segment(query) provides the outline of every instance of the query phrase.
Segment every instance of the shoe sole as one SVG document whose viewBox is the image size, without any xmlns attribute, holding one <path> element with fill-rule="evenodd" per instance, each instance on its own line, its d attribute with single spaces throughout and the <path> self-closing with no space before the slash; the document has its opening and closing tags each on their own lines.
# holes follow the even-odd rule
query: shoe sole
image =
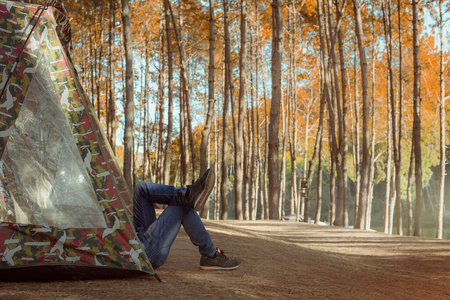
<svg viewBox="0 0 450 300">
<path fill-rule="evenodd" d="M 207 176 L 205 184 L 205 188 L 204 188 L 202 193 L 201 194 L 198 198 L 193 207 L 196 210 L 200 211 L 203 207 L 203 206 L 210 194 L 214 186 L 215 173 L 211 170 L 210 171 Z"/>
<path fill-rule="evenodd" d="M 205 270 L 233 270 L 241 266 L 239 265 L 232 267 L 226 267 L 210 266 L 200 266 L 200 269 Z"/>
</svg>

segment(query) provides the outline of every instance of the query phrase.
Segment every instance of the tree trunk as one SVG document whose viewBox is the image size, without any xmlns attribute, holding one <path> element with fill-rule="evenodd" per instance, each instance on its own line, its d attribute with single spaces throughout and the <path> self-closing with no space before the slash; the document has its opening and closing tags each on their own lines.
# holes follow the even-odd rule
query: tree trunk
<svg viewBox="0 0 450 300">
<path fill-rule="evenodd" d="M 115 48 L 115 42 L 114 44 L 115 36 L 115 9 L 116 1 L 110 1 L 110 21 L 109 44 L 109 49 L 110 53 L 109 60 L 110 69 L 109 88 L 109 98 L 107 120 L 108 135 L 108 139 L 114 154 L 115 152 L 116 131 L 116 127 L 115 96 Z"/>
<path fill-rule="evenodd" d="M 142 181 L 146 181 L 146 174 L 148 169 L 149 163 L 147 154 L 151 148 L 151 142 L 149 138 L 149 108 L 148 110 L 149 104 L 148 86 L 149 78 L 149 55 L 148 51 L 149 47 L 148 31 L 145 38 L 146 49 L 145 52 L 145 77 L 144 82 L 145 80 L 144 87 L 144 117 L 143 140 L 143 164 Z"/>
<path fill-rule="evenodd" d="M 398 43 L 399 59 L 399 84 L 398 91 L 399 89 L 398 100 L 398 104 L 399 109 L 398 114 L 399 115 L 398 128 L 397 162 L 396 177 L 396 192 L 397 196 L 396 198 L 397 224 L 397 233 L 402 234 L 403 223 L 402 220 L 402 210 L 401 187 L 401 170 L 402 136 L 402 127 L 403 105 L 403 89 L 402 66 L 402 42 L 401 33 L 402 29 L 401 24 L 401 7 L 399 2 L 398 7 L 398 31 L 399 39 Z"/>
<path fill-rule="evenodd" d="M 165 143 L 166 147 L 164 155 L 164 162 L 162 170 L 163 183 L 168 185 L 170 177 L 170 168 L 172 152 L 173 119 L 173 57 L 172 44 L 170 20 L 170 13 L 169 4 L 168 0 L 164 0 L 165 24 L 166 37 L 167 49 L 167 53 L 168 61 L 167 59 L 168 73 L 168 119 L 166 141 Z M 160 117 L 160 127 L 161 133 L 164 127 L 163 122 L 164 115 L 162 114 Z M 165 113 L 164 112 L 164 106 L 163 102 L 162 102 L 160 108 L 161 113 Z M 161 101 L 164 101 L 162 97 Z"/>
<path fill-rule="evenodd" d="M 251 110 L 248 103 L 251 100 L 247 100 L 247 115 L 246 113 L 247 120 L 247 130 L 248 134 L 246 139 L 245 136 L 243 140 L 244 144 L 243 147 L 244 151 L 243 162 L 243 220 L 249 220 L 249 216 L 251 203 L 251 191 L 250 191 L 252 184 L 253 177 L 252 174 L 253 170 L 252 166 L 253 146 L 253 139 L 251 135 Z"/>
<path fill-rule="evenodd" d="M 339 51 L 339 57 L 341 77 L 342 105 L 341 114 L 338 109 L 339 133 L 339 150 L 338 181 L 338 197 L 341 197 L 342 207 L 342 224 L 344 227 L 348 227 L 348 204 L 347 193 L 348 185 L 347 162 L 348 145 L 347 126 L 347 116 L 348 110 L 346 77 L 346 73 L 344 51 L 344 39 L 340 24 L 342 17 L 342 8 L 339 8 L 338 2 L 336 0 L 337 22 L 338 20 L 337 32 Z"/>
<path fill-rule="evenodd" d="M 225 71 L 225 78 L 223 108 L 223 136 L 222 159 L 221 200 L 221 219 L 228 219 L 228 204 L 227 197 L 228 189 L 227 191 L 228 179 L 228 162 L 227 158 L 228 148 L 228 119 L 229 103 L 232 92 L 231 85 L 232 80 L 231 75 L 231 58 L 230 39 L 229 30 L 228 7 L 228 0 L 223 0 L 223 8 L 224 28 L 225 60 L 224 73 Z"/>
<path fill-rule="evenodd" d="M 263 178 L 262 173 L 263 170 L 262 165 L 265 161 L 261 154 L 261 149 L 260 144 L 261 139 L 260 132 L 260 114 L 259 107 L 260 109 L 259 90 L 259 58 L 260 52 L 258 46 L 258 42 L 260 38 L 259 25 L 259 16 L 258 5 L 257 0 L 254 1 L 255 19 L 255 34 L 256 42 L 254 43 L 255 47 L 255 56 L 255 94 L 256 102 L 255 106 L 256 124 L 253 122 L 254 126 L 256 129 L 256 135 L 254 139 L 255 144 L 254 151 L 255 155 L 254 159 L 256 167 L 255 184 L 255 196 L 254 194 L 255 199 L 252 205 L 252 211 L 251 220 L 256 220 L 257 218 L 258 202 L 260 205 L 260 211 L 261 219 L 263 219 L 264 211 L 264 192 L 262 186 L 262 182 L 261 178 Z M 261 76 L 263 80 L 264 76 Z"/>
<path fill-rule="evenodd" d="M 367 63 L 363 39 L 363 34 L 359 0 L 354 0 L 355 28 L 358 44 L 361 72 L 363 103 L 363 134 L 362 157 L 361 170 L 360 191 L 358 213 L 358 217 L 355 223 L 355 228 L 361 229 L 365 229 L 366 221 L 367 198 L 368 192 L 369 166 L 370 162 L 369 157 L 370 153 L 369 132 L 369 110 L 370 106 L 368 96 L 368 84 Z"/>
<path fill-rule="evenodd" d="M 273 30 L 272 45 L 272 96 L 270 116 L 269 135 L 269 153 L 268 157 L 269 161 L 269 219 L 279 219 L 278 208 L 279 189 L 280 189 L 278 178 L 278 160 L 279 140 L 278 136 L 279 128 L 279 118 L 281 99 L 282 95 L 281 76 L 282 48 L 283 31 L 282 20 L 282 5 L 281 0 L 273 0 L 272 5 L 272 26 Z"/>
<path fill-rule="evenodd" d="M 266 95 L 265 80 L 264 71 L 263 74 L 263 93 L 265 112 L 264 117 L 265 123 L 265 127 L 264 160 L 264 168 L 263 181 L 264 189 L 264 219 L 269 219 L 269 189 L 268 185 L 269 161 L 269 130 L 268 107 L 268 101 Z"/>
<path fill-rule="evenodd" d="M 214 116 L 215 96 L 214 84 L 215 82 L 214 72 L 215 68 L 214 55 L 215 26 L 214 5 L 214 0 L 209 0 L 209 10 L 210 16 L 209 27 L 209 62 L 208 85 L 208 105 L 207 114 L 206 118 L 204 131 L 202 133 L 202 138 L 200 148 L 200 174 L 203 174 L 208 168 L 207 150 L 208 148 L 210 136 L 212 121 Z M 206 216 L 209 210 L 209 205 L 206 205 L 200 215 L 202 218 L 206 218 Z"/>
<path fill-rule="evenodd" d="M 166 21 L 165 14 L 165 6 L 163 2 L 160 5 L 159 40 L 158 59 L 158 80 L 157 109 L 155 112 L 155 124 L 158 124 L 157 129 L 154 133 L 156 134 L 156 142 L 153 165 L 151 176 L 158 182 L 167 183 L 164 177 L 165 176 L 166 168 L 164 160 L 165 155 L 164 148 L 164 116 L 165 106 L 164 102 L 165 78 L 165 66 L 166 68 L 164 51 L 165 37 L 165 25 Z M 170 177 L 170 173 L 168 169 L 169 175 Z M 171 115 L 173 116 L 173 111 Z"/>
<path fill-rule="evenodd" d="M 252 61 L 252 66 L 250 74 L 251 75 L 250 80 L 251 84 L 250 93 L 250 100 L 251 102 L 249 114 L 249 131 L 252 151 L 249 151 L 250 167 L 250 186 L 251 192 L 249 218 L 251 220 L 256 220 L 258 194 L 259 174 L 258 166 L 259 167 L 258 161 L 259 155 L 258 156 L 259 148 L 259 121 L 258 114 L 259 116 L 257 100 L 258 102 L 258 75 L 254 77 L 253 76 L 254 71 L 253 66 L 254 65 L 257 71 L 257 65 L 258 61 L 256 57 L 257 55 L 257 51 L 254 55 L 253 31 L 256 26 L 253 26 L 250 38 L 250 52 L 249 54 Z"/>
<path fill-rule="evenodd" d="M 437 215 L 436 234 L 436 238 L 442 239 L 443 229 L 443 223 L 445 180 L 446 139 L 445 134 L 446 121 L 445 114 L 445 93 L 444 70 L 444 60 L 443 25 L 444 27 L 443 18 L 443 0 L 439 0 L 439 25 L 440 47 L 440 67 L 439 71 L 440 89 L 440 158 L 439 190 L 439 197 L 437 203 Z"/>
<path fill-rule="evenodd" d="M 315 206 L 316 204 L 315 215 L 315 219 L 314 223 L 319 225 L 321 216 L 322 195 L 322 180 L 323 176 L 322 165 L 323 160 L 322 155 L 322 142 L 319 143 L 318 164 L 317 172 L 316 187 L 316 199 Z"/>
<path fill-rule="evenodd" d="M 283 108 L 281 112 L 282 114 L 282 143 L 281 150 L 282 158 L 281 167 L 280 178 L 279 209 L 279 215 L 281 219 L 284 215 L 285 198 L 286 180 L 286 122 L 285 111 L 283 103 L 281 105 Z"/>
<path fill-rule="evenodd" d="M 221 185 L 220 186 L 221 178 L 221 166 L 219 150 L 219 137 L 220 131 L 218 128 L 218 120 L 219 116 L 217 113 L 217 115 L 214 119 L 214 142 L 215 164 L 216 168 L 215 171 L 217 175 L 215 177 L 214 199 L 213 218 L 215 220 L 219 220 L 220 193 L 220 189 Z"/>
<path fill-rule="evenodd" d="M 304 174 L 306 180 L 308 184 L 309 188 L 306 189 L 306 193 L 304 209 L 304 222 L 308 222 L 309 214 L 309 200 L 311 187 L 315 166 L 315 164 L 319 154 L 319 150 L 322 146 L 321 147 L 323 132 L 323 124 L 325 105 L 327 101 L 326 98 L 326 92 L 327 86 L 325 75 L 326 62 L 325 55 L 326 55 L 323 22 L 322 8 L 321 1 L 317 0 L 317 11 L 319 26 L 320 48 L 321 57 L 320 64 L 321 79 L 320 86 L 320 105 L 319 122 L 317 130 L 313 155 L 310 161 L 309 161 L 307 174 Z M 334 217 L 334 203 L 330 203 L 330 207 L 332 205 L 331 213 Z M 300 204 L 297 208 L 297 220 L 299 219 L 300 209 Z M 329 220 L 329 224 L 333 224 L 333 220 Z"/>
<path fill-rule="evenodd" d="M 335 25 L 332 19 L 331 4 L 331 0 L 325 2 L 324 14 L 329 23 L 325 22 L 326 34 L 328 48 L 329 64 L 326 73 L 325 73 L 328 79 L 328 107 L 329 116 L 328 120 L 329 130 L 330 157 L 334 160 L 331 164 L 332 173 L 330 171 L 330 203 L 336 201 L 336 208 L 335 219 L 333 225 L 338 226 L 342 226 L 344 213 L 343 206 L 343 198 L 341 194 L 343 186 L 341 183 L 342 178 L 340 172 L 341 171 L 340 164 L 341 159 L 340 142 L 338 147 L 338 139 L 343 138 L 342 132 L 342 127 L 340 123 L 340 119 L 342 117 L 339 82 L 337 67 L 337 62 L 335 50 L 336 46 L 336 37 L 340 22 L 337 18 Z M 339 17 L 339 7 L 337 7 L 338 18 Z M 337 194 L 334 192 L 337 186 Z M 338 173 L 336 178 L 335 170 Z"/>
<path fill-rule="evenodd" d="M 233 113 L 235 154 L 235 179 L 234 183 L 235 209 L 235 219 L 239 220 L 243 220 L 243 213 L 242 208 L 243 204 L 242 193 L 243 193 L 244 167 L 243 163 L 244 147 L 243 148 L 244 140 L 245 106 L 245 100 L 246 88 L 245 84 L 246 78 L 246 57 L 247 53 L 246 36 L 247 27 L 246 22 L 247 17 L 246 6 L 246 0 L 241 0 L 241 4 L 240 43 L 239 66 L 240 73 L 239 82 L 240 86 L 239 91 L 238 107 L 235 107 L 234 102 L 232 102 Z"/>
<path fill-rule="evenodd" d="M 358 97 L 358 86 L 356 61 L 357 57 L 356 44 L 356 35 L 355 37 L 355 41 L 354 64 L 353 66 L 354 70 L 354 90 L 355 88 L 354 97 L 355 114 L 354 135 L 354 147 L 353 154 L 355 170 L 355 196 L 354 223 L 355 225 L 358 217 L 359 204 L 360 186 L 360 105 Z"/>
<path fill-rule="evenodd" d="M 291 183 L 290 188 L 290 213 L 291 215 L 295 214 L 298 203 L 297 198 L 297 164 L 296 160 L 297 154 L 297 128 L 298 124 L 297 120 L 296 97 L 295 81 L 294 79 L 296 72 L 295 61 L 294 57 L 295 47 L 295 36 L 293 28 L 294 26 L 293 21 L 291 21 L 292 25 L 291 36 L 290 59 L 290 63 L 291 67 L 289 72 L 290 90 L 290 96 L 288 100 L 288 118 L 289 122 L 288 127 L 289 147 L 290 155 L 290 166 L 291 170 L 290 175 L 290 179 Z M 305 131 L 306 136 L 305 141 L 305 150 L 307 149 L 308 135 L 308 129 L 306 126 Z M 309 117 L 309 112 L 307 112 L 307 121 Z M 305 125 L 308 126 L 308 120 Z"/>
<path fill-rule="evenodd" d="M 125 116 L 124 139 L 124 159 L 123 170 L 124 176 L 129 188 L 133 188 L 132 176 L 131 172 L 132 166 L 132 151 L 134 127 L 134 100 L 133 77 L 133 63 L 132 44 L 131 35 L 130 12 L 130 8 L 128 0 L 122 0 L 122 13 L 123 27 L 124 45 L 126 65 L 126 99 L 124 112 Z"/>
<path fill-rule="evenodd" d="M 420 62 L 419 53 L 420 49 L 419 32 L 419 19 L 418 15 L 419 9 L 419 4 L 418 0 L 412 0 L 413 16 L 413 48 L 414 82 L 413 88 L 414 110 L 413 133 L 414 154 L 415 164 L 415 178 L 416 194 L 415 209 L 414 232 L 414 236 L 422 236 L 422 223 L 423 201 L 422 178 L 421 153 L 421 131 L 420 92 Z"/>
<path fill-rule="evenodd" d="M 412 144 L 411 147 L 410 160 L 408 176 L 407 195 L 407 217 L 408 215 L 407 234 L 409 236 L 411 236 L 413 232 L 413 212 L 412 197 L 412 193 L 411 191 L 413 182 L 414 162 L 414 144 Z"/>
</svg>

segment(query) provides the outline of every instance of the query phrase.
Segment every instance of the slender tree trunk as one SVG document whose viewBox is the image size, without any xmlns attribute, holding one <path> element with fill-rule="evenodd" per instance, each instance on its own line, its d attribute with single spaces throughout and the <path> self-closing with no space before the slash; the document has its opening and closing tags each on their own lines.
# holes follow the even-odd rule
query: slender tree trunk
<svg viewBox="0 0 450 300">
<path fill-rule="evenodd" d="M 440 67 L 439 71 L 440 89 L 440 158 L 440 163 L 439 186 L 439 195 L 437 203 L 437 217 L 436 234 L 436 238 L 442 239 L 443 229 L 443 223 L 445 180 L 446 149 L 446 144 L 445 129 L 446 125 L 445 108 L 445 92 L 444 69 L 444 57 L 443 28 L 444 24 L 443 19 L 443 0 L 439 0 L 439 26 L 440 48 Z"/>
<path fill-rule="evenodd" d="M 130 189 L 133 186 L 131 170 L 132 172 L 132 151 L 134 127 L 134 100 L 133 77 L 133 63 L 132 44 L 131 35 L 130 12 L 130 8 L 128 0 L 122 0 L 122 13 L 123 27 L 124 45 L 126 65 L 126 99 L 124 112 L 125 116 L 124 139 L 124 158 L 123 171 L 125 179 Z"/>
<path fill-rule="evenodd" d="M 246 38 L 247 24 L 246 0 L 241 0 L 241 16 L 240 31 L 241 35 L 240 40 L 239 68 L 240 72 L 239 82 L 240 86 L 239 91 L 238 107 L 235 107 L 232 102 L 233 111 L 235 158 L 235 179 L 234 183 L 235 209 L 235 219 L 239 220 L 243 220 L 243 213 L 242 209 L 243 203 L 242 195 L 243 191 L 244 168 L 243 164 L 244 148 L 243 146 L 244 142 L 245 105 L 246 83 L 246 60 L 247 50 Z"/>
<path fill-rule="evenodd" d="M 339 47 L 339 57 L 341 77 L 342 105 L 341 114 L 338 110 L 339 132 L 339 162 L 338 169 L 339 167 L 338 193 L 339 197 L 342 197 L 342 224 L 344 227 L 348 227 L 348 204 L 347 193 L 348 185 L 347 162 L 348 145 L 347 126 L 347 116 L 348 110 L 346 77 L 346 73 L 344 51 L 344 37 L 340 26 L 338 25 L 337 30 L 338 43 Z M 337 1 L 335 1 L 337 13 L 338 24 L 341 22 L 342 16 L 342 8 L 340 8 Z"/>
<path fill-rule="evenodd" d="M 370 108 L 368 93 L 368 84 L 367 63 L 364 45 L 363 42 L 363 34 L 359 0 L 353 0 L 354 4 L 355 23 L 356 37 L 357 35 L 361 72 L 362 85 L 363 103 L 363 136 L 362 157 L 361 170 L 360 191 L 358 213 L 358 217 L 355 223 L 355 228 L 365 229 L 366 219 L 367 200 L 369 181 L 368 183 L 369 175 L 369 166 L 370 162 L 369 157 L 370 153 L 369 132 L 369 106 Z"/>
<path fill-rule="evenodd" d="M 165 6 L 163 2 L 160 5 L 159 41 L 160 47 L 159 46 L 158 72 L 158 108 L 155 112 L 155 123 L 158 119 L 158 128 L 156 142 L 153 172 L 153 176 L 157 181 L 166 184 L 169 182 L 170 172 L 170 159 L 167 167 L 165 164 L 165 155 L 167 154 L 164 150 L 164 135 L 165 128 L 164 124 L 165 98 L 164 94 L 165 86 L 165 72 L 166 62 L 164 53 L 165 35 L 164 33 L 166 28 L 165 24 L 169 21 L 165 18 Z M 169 101 L 169 115 L 168 121 L 173 117 L 173 92 L 171 97 L 169 92 L 168 94 L 168 98 L 172 98 L 172 101 Z M 166 139 L 166 147 L 170 146 L 170 151 L 172 150 L 171 141 L 167 144 L 168 141 Z M 173 130 L 169 128 L 174 126 L 172 125 L 168 126 L 168 133 Z M 172 108 L 172 112 L 170 112 L 171 106 Z M 173 82 L 171 89 L 173 89 Z M 173 62 L 172 64 L 172 70 L 173 68 Z M 171 152 L 169 157 L 171 158 Z M 169 90 L 170 83 L 168 87 Z M 166 172 L 166 167 L 168 168 Z"/>
<path fill-rule="evenodd" d="M 208 106 L 206 119 L 204 131 L 202 133 L 202 139 L 200 147 L 200 174 L 202 174 L 207 170 L 208 166 L 208 162 L 206 153 L 208 148 L 213 116 L 214 118 L 215 94 L 214 85 L 215 81 L 214 72 L 215 68 L 214 55 L 215 26 L 214 7 L 214 0 L 209 0 L 209 7 L 210 19 L 209 24 L 210 28 L 209 33 L 209 62 L 208 85 Z M 200 214 L 202 218 L 205 218 L 209 210 L 209 205 L 205 205 L 204 210 Z"/>
<path fill-rule="evenodd" d="M 421 153 L 421 126 L 420 97 L 420 59 L 419 54 L 420 50 L 419 31 L 419 21 L 418 17 L 419 11 L 419 0 L 412 0 L 413 16 L 413 51 L 414 73 L 414 83 L 413 90 L 414 108 L 413 137 L 415 166 L 415 178 L 416 194 L 415 209 L 414 232 L 414 236 L 422 236 L 422 222 L 423 202 Z"/>
<path fill-rule="evenodd" d="M 219 139 L 220 131 L 218 128 L 218 121 L 219 115 L 218 112 L 216 116 L 214 119 L 214 142 L 215 164 L 216 168 L 215 171 L 217 175 L 215 177 L 214 202 L 213 215 L 213 219 L 215 220 L 219 220 L 220 202 L 220 190 L 221 166 L 219 150 Z"/>
<path fill-rule="evenodd" d="M 355 38 L 355 42 L 354 63 L 353 68 L 354 66 L 354 96 L 355 116 L 354 141 L 355 139 L 353 152 L 354 156 L 355 176 L 355 200 L 354 221 L 355 225 L 358 217 L 360 193 L 360 165 L 361 167 L 360 160 L 360 105 L 358 97 L 358 92 L 357 67 L 356 58 L 357 60 L 356 41 L 356 35 Z"/>
<path fill-rule="evenodd" d="M 115 153 L 116 127 L 115 96 L 115 46 L 114 42 L 115 38 L 115 9 L 116 1 L 110 1 L 110 21 L 109 44 L 109 48 L 110 54 L 109 58 L 110 72 L 109 96 L 108 115 L 107 114 L 108 122 L 107 126 L 108 130 L 108 139 L 114 154 Z"/>
<path fill-rule="evenodd" d="M 250 204 L 250 209 L 248 219 L 252 220 L 256 220 L 256 216 L 258 193 L 258 184 L 259 180 L 258 165 L 258 156 L 259 144 L 257 142 L 259 130 L 256 129 L 260 126 L 258 121 L 255 125 L 258 113 L 258 105 L 255 101 L 255 99 L 257 103 L 257 91 L 254 87 L 255 84 L 258 89 L 258 82 L 257 80 L 258 76 L 253 76 L 254 72 L 253 65 L 256 68 L 257 59 L 255 59 L 254 50 L 253 33 L 255 26 L 252 26 L 252 33 L 250 36 L 250 51 L 249 55 L 251 59 L 251 63 L 250 80 L 251 84 L 250 93 L 250 109 L 248 113 L 249 131 L 251 146 L 252 151 L 249 151 L 250 167 L 250 185 L 251 195 L 249 200 Z"/>
<path fill-rule="evenodd" d="M 231 83 L 232 79 L 231 76 L 231 58 L 230 39 L 229 30 L 228 7 L 228 0 L 223 0 L 223 8 L 224 28 L 225 60 L 225 67 L 224 65 L 225 73 L 224 95 L 223 106 L 223 136 L 222 159 L 222 170 L 221 193 L 221 219 L 228 219 L 228 204 L 227 197 L 228 189 L 227 191 L 228 179 L 228 162 L 227 158 L 228 146 L 228 119 L 229 103 L 232 91 L 231 88 Z"/>
<path fill-rule="evenodd" d="M 100 121 L 101 119 L 101 102 L 100 93 L 102 82 L 102 78 L 103 54 L 104 32 L 105 31 L 103 26 L 104 22 L 104 15 L 103 11 L 102 11 L 100 19 L 102 24 L 100 36 L 100 42 L 98 54 L 97 65 L 97 78 L 96 82 L 97 100 L 97 116 Z"/>
<path fill-rule="evenodd" d="M 263 93 L 265 112 L 264 116 L 265 122 L 265 138 L 264 147 L 265 145 L 264 154 L 264 173 L 263 177 L 264 191 L 264 219 L 269 219 L 269 188 L 268 184 L 269 162 L 269 130 L 268 107 L 268 101 L 266 96 L 266 92 L 264 76 L 264 71 L 263 73 Z"/>
<path fill-rule="evenodd" d="M 257 169 L 256 168 L 255 185 L 255 200 L 254 207 L 252 210 L 252 214 L 251 219 L 256 221 L 257 217 L 258 203 L 260 204 L 260 211 L 261 219 L 263 219 L 264 213 L 264 191 L 262 187 L 262 182 L 261 178 L 263 178 L 262 172 L 263 170 L 262 165 L 265 161 L 261 154 L 261 150 L 260 121 L 260 114 L 259 107 L 260 109 L 259 88 L 259 58 L 260 52 L 258 46 L 258 41 L 260 40 L 259 27 L 259 17 L 258 4 L 256 0 L 254 2 L 255 20 L 256 18 L 254 29 L 255 27 L 255 36 L 256 40 L 254 44 L 255 46 L 255 96 L 256 100 L 255 109 L 256 121 L 255 128 L 256 126 L 255 149 L 256 157 L 254 157 L 255 162 Z"/>
<path fill-rule="evenodd" d="M 320 222 L 321 215 L 322 197 L 322 180 L 323 176 L 322 165 L 323 161 L 322 154 L 322 142 L 319 143 L 318 164 L 317 172 L 316 187 L 316 201 L 315 206 L 316 204 L 315 215 L 315 224 L 319 224 Z"/>
<path fill-rule="evenodd" d="M 396 198 L 397 224 L 397 234 L 403 234 L 402 210 L 401 187 L 401 170 L 402 136 L 402 127 L 403 105 L 403 89 L 402 66 L 402 38 L 401 29 L 402 31 L 401 22 L 401 6 L 399 2 L 398 7 L 398 33 L 399 69 L 399 84 L 398 105 L 399 109 L 398 116 L 399 114 L 398 129 L 397 161 L 396 178 L 396 192 L 397 196 Z"/>
<path fill-rule="evenodd" d="M 95 40 L 94 34 L 92 30 L 93 24 L 95 24 L 95 20 L 93 17 L 94 6 L 94 2 L 90 2 L 89 19 L 89 36 L 90 38 L 89 43 L 89 47 L 90 69 L 90 92 L 91 102 L 93 106 L 94 107 L 95 107 L 94 96 L 94 81 L 95 83 L 94 77 L 95 55 L 93 52 L 93 44 L 96 39 Z M 94 56 L 94 60 L 92 59 Z"/>
<path fill-rule="evenodd" d="M 149 54 L 148 52 L 149 46 L 148 31 L 145 38 L 146 51 L 145 49 L 145 77 L 144 82 L 145 80 L 144 87 L 144 117 L 143 140 L 143 164 L 142 181 L 145 181 L 149 163 L 147 157 L 147 153 L 151 148 L 151 144 L 149 141 L 148 136 L 149 128 L 148 130 L 149 124 L 148 111 L 149 101 L 148 92 L 149 70 Z"/>
<path fill-rule="evenodd" d="M 409 236 L 411 236 L 413 232 L 413 215 L 412 194 L 412 186 L 413 182 L 414 162 L 414 144 L 412 144 L 411 147 L 410 160 L 408 176 L 407 195 L 407 217 L 408 215 L 407 234 Z"/>
<path fill-rule="evenodd" d="M 285 111 L 283 103 L 281 104 L 283 108 L 281 112 L 282 116 L 282 143 L 281 150 L 282 158 L 281 167 L 280 178 L 279 209 L 279 215 L 281 219 L 284 215 L 285 198 L 286 182 L 286 122 Z"/>
<path fill-rule="evenodd" d="M 372 80 L 372 94 L 371 101 L 372 99 L 371 112 L 371 141 L 370 145 L 371 147 L 371 151 L 369 169 L 369 181 L 368 194 L 366 214 L 366 229 L 370 229 L 371 223 L 371 217 L 373 197 L 374 182 L 375 156 L 375 106 L 375 77 L 376 79 L 375 70 L 375 50 L 374 52 L 375 45 L 372 48 L 372 73 L 373 71 Z M 373 43 L 375 44 L 376 39 L 373 32 L 372 34 L 374 41 Z"/>
<path fill-rule="evenodd" d="M 330 148 L 331 157 L 334 161 L 331 165 L 337 172 L 337 178 L 334 172 L 330 173 L 330 202 L 336 201 L 336 216 L 333 224 L 337 226 L 343 226 L 344 214 L 344 207 L 343 186 L 342 169 L 340 166 L 342 159 L 341 146 L 343 137 L 342 114 L 339 80 L 337 66 L 337 61 L 335 49 L 336 47 L 336 38 L 340 26 L 341 16 L 339 5 L 336 4 L 337 17 L 335 25 L 331 13 L 332 7 L 331 0 L 327 0 L 324 11 L 328 21 L 326 28 L 328 44 L 329 45 L 328 52 L 330 58 L 328 71 L 329 89 L 328 98 Z M 337 194 L 332 190 L 337 188 Z"/>
<path fill-rule="evenodd" d="M 165 24 L 166 37 L 167 49 L 167 53 L 168 61 L 167 59 L 168 73 L 168 119 L 166 141 L 165 143 L 166 147 L 164 155 L 164 162 L 162 170 L 162 175 L 164 184 L 168 184 L 170 177 L 170 169 L 172 152 L 173 118 L 173 57 L 172 44 L 170 20 L 170 13 L 169 4 L 168 0 L 164 0 Z M 160 119 L 161 133 L 163 129 L 163 121 L 164 115 L 160 114 Z M 160 109 L 160 112 L 164 114 L 164 105 L 162 101 Z M 164 101 L 162 97 L 160 100 Z"/>
<path fill-rule="evenodd" d="M 325 46 L 324 29 L 324 25 L 322 11 L 322 5 L 320 0 L 317 0 L 317 12 L 319 23 L 320 51 L 321 56 L 320 63 L 321 80 L 320 85 L 320 105 L 319 122 L 316 137 L 313 155 L 309 162 L 307 174 L 304 174 L 309 187 L 306 191 L 305 203 L 304 208 L 304 222 L 308 222 L 309 214 L 309 207 L 310 189 L 313 177 L 313 172 L 315 168 L 315 164 L 319 154 L 319 150 L 322 146 L 321 147 L 323 132 L 323 124 L 325 105 L 327 101 L 326 99 L 327 95 L 327 81 L 325 73 L 326 71 L 326 61 L 325 57 L 326 53 Z M 334 203 L 330 203 L 329 218 L 329 224 L 334 224 Z M 299 216 L 300 210 L 300 204 L 298 208 L 297 216 Z"/>
<path fill-rule="evenodd" d="M 280 186 L 278 179 L 278 160 L 279 140 L 278 136 L 279 130 L 280 106 L 282 98 L 281 73 L 282 51 L 283 28 L 282 21 L 282 5 L 281 0 L 273 0 L 272 5 L 272 26 L 273 30 L 272 47 L 272 98 L 270 115 L 269 136 L 269 153 L 268 157 L 269 161 L 269 206 L 269 219 L 279 219 L 278 210 L 278 202 Z"/>
<path fill-rule="evenodd" d="M 388 234 L 392 234 L 393 222 L 393 212 L 394 212 L 391 201 L 391 172 L 392 166 L 391 168 L 392 156 L 392 146 L 391 129 L 392 125 L 391 112 L 391 108 L 390 101 L 392 100 L 390 96 L 390 88 L 389 90 L 390 82 L 390 78 L 388 78 L 387 101 L 386 105 L 388 109 L 387 115 L 388 125 L 386 135 L 387 133 L 387 158 L 386 167 L 385 200 L 385 207 L 387 207 L 388 225 Z"/>
<path fill-rule="evenodd" d="M 252 161 L 253 150 L 253 146 L 251 134 L 251 120 L 250 115 L 251 111 L 247 101 L 247 126 L 248 134 L 246 139 L 244 135 L 243 143 L 244 141 L 243 172 L 243 220 L 249 220 L 249 216 L 251 204 L 251 190 L 253 176 L 252 175 L 253 168 L 251 167 Z"/>
</svg>

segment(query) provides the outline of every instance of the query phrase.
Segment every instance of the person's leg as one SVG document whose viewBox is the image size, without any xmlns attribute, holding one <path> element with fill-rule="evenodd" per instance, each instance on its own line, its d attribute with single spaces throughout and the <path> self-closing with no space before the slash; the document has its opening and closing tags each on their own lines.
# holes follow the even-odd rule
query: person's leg
<svg viewBox="0 0 450 300">
<path fill-rule="evenodd" d="M 179 231 L 183 217 L 183 206 L 168 206 L 161 214 L 156 221 L 151 224 L 144 232 L 140 232 L 143 237 L 147 255 L 153 267 L 156 268 L 164 264 L 167 259 L 171 247 Z"/>
<path fill-rule="evenodd" d="M 163 264 L 167 258 L 169 250 L 180 228 L 183 215 L 183 204 L 186 188 L 176 188 L 172 186 L 163 185 L 150 182 L 141 182 L 135 187 L 133 201 L 133 222 L 139 238 L 144 246 L 147 255 L 150 261 L 155 268 Z M 157 220 L 153 203 L 169 205 L 163 212 Z"/>
<path fill-rule="evenodd" d="M 143 236 L 146 240 L 148 248 L 146 252 L 150 261 L 155 268 L 164 264 L 169 254 L 170 249 L 177 235 L 182 224 L 191 240 L 194 245 L 198 246 L 199 252 L 203 255 L 212 256 L 216 253 L 216 249 L 198 214 L 191 207 L 169 206 L 161 213 L 157 221 L 150 225 L 148 229 L 143 234 Z"/>
<path fill-rule="evenodd" d="M 210 236 L 205 227 L 199 216 L 195 210 L 191 208 L 184 208 L 184 216 L 182 220 L 183 227 L 190 238 L 191 242 L 196 246 L 198 246 L 199 252 L 200 254 L 208 256 L 213 256 L 216 252 L 216 248 L 213 243 Z"/>
</svg>

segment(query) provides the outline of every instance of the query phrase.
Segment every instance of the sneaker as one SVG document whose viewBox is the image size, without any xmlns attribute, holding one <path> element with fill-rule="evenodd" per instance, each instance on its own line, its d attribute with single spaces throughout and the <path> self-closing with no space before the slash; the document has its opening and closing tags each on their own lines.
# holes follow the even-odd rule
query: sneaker
<svg viewBox="0 0 450 300">
<path fill-rule="evenodd" d="M 217 248 L 217 251 L 213 258 L 208 256 L 202 255 L 200 262 L 200 269 L 205 270 L 232 270 L 237 268 L 240 266 L 241 262 L 237 260 L 230 259 L 225 255 L 223 250 Z"/>
<path fill-rule="evenodd" d="M 214 181 L 215 177 L 214 170 L 208 169 L 198 180 L 188 187 L 185 196 L 185 204 L 199 211 L 202 209 L 212 190 L 214 186 Z"/>
</svg>

